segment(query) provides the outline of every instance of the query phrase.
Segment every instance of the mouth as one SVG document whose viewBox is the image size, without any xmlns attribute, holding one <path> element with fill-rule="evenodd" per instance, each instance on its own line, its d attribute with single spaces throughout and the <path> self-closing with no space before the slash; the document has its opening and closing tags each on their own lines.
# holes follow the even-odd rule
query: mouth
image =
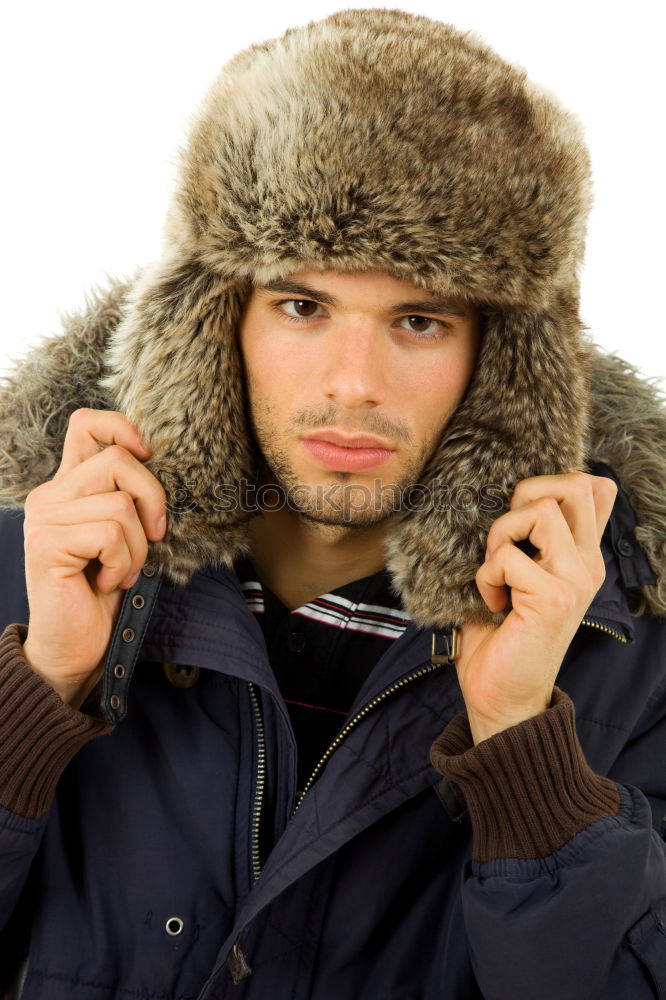
<svg viewBox="0 0 666 1000">
<path fill-rule="evenodd" d="M 304 436 L 309 440 L 314 440 L 325 441 L 341 447 L 356 448 L 378 448 L 388 450 L 393 450 L 388 442 L 383 439 L 373 435 L 361 434 L 349 434 L 334 429 L 315 431 Z"/>
<path fill-rule="evenodd" d="M 314 432 L 305 436 L 300 439 L 302 445 L 309 455 L 319 464 L 327 468 L 339 471 L 361 471 L 385 464 L 396 452 L 388 443 L 376 436 L 363 434 L 345 434 L 332 429 Z"/>
</svg>

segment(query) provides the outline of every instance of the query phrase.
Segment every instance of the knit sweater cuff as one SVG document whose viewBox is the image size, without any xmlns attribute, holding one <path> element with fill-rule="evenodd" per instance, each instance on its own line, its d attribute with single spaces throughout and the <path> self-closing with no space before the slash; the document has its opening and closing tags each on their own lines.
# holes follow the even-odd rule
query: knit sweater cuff
<svg viewBox="0 0 666 1000">
<path fill-rule="evenodd" d="M 500 732 L 474 746 L 466 713 L 456 716 L 432 744 L 431 763 L 444 777 L 456 783 L 464 794 L 472 823 L 475 861 L 485 862 L 501 858 L 536 859 L 550 855 L 592 823 L 618 813 L 620 805 L 619 790 L 614 782 L 595 773 L 588 765 L 576 733 L 574 707 L 569 695 L 554 687 L 553 700 L 546 712 Z"/>
<path fill-rule="evenodd" d="M 65 767 L 81 747 L 95 737 L 112 731 L 112 727 L 65 704 L 55 690 L 32 670 L 23 656 L 22 645 L 27 635 L 27 626 L 13 623 L 0 636 L 0 805 L 10 811 L 29 819 L 37 819 L 50 808 L 58 779 Z"/>
</svg>

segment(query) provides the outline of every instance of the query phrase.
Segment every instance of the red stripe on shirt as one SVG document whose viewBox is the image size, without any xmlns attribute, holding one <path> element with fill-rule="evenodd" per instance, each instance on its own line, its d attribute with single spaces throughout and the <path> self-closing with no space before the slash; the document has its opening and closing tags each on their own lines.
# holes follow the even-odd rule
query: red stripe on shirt
<svg viewBox="0 0 666 1000">
<path fill-rule="evenodd" d="M 324 706 L 317 706 L 285 698 L 285 703 L 294 705 L 300 707 L 322 711 L 330 712 L 346 716 L 348 713 L 344 711 L 328 708 Z"/>
</svg>

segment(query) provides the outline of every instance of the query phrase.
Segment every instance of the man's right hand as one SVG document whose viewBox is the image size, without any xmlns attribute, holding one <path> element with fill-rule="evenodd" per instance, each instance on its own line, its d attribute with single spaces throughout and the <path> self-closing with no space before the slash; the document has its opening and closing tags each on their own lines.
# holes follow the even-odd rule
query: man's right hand
<svg viewBox="0 0 666 1000">
<path fill-rule="evenodd" d="M 142 443 L 136 430 L 120 412 L 79 408 L 71 415 L 60 465 L 53 479 L 33 489 L 26 498 L 24 527 L 26 583 L 30 614 L 28 633 L 22 649 L 27 662 L 69 703 L 79 707 L 98 679 L 125 590 L 133 585 L 147 557 L 147 540 L 161 540 L 166 530 L 166 494 L 161 484 L 142 463 L 151 455 L 151 449 Z"/>
</svg>

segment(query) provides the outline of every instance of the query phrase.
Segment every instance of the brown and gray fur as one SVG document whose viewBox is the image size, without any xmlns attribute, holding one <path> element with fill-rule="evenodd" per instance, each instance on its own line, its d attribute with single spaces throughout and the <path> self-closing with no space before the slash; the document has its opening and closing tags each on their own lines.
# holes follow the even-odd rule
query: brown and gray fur
<svg viewBox="0 0 666 1000">
<path fill-rule="evenodd" d="M 116 282 L 92 298 L 82 316 L 70 317 L 63 334 L 35 348 L 0 392 L 0 503 L 19 507 L 32 487 L 54 475 L 70 412 L 80 405 L 121 409 L 154 448 L 149 467 L 166 486 L 172 512 L 166 538 L 151 546 L 151 561 L 180 585 L 209 562 L 230 564 L 247 546 L 247 515 L 215 509 L 218 486 L 256 478 L 257 458 L 249 429 L 236 328 L 249 285 L 303 269 L 382 270 L 433 291 L 464 297 L 481 307 L 485 333 L 472 382 L 419 480 L 433 495 L 462 486 L 499 485 L 505 506 L 516 482 L 524 477 L 584 470 L 586 457 L 607 461 L 621 478 L 641 521 L 636 533 L 658 577 L 658 585 L 643 588 L 644 607 L 666 616 L 664 499 L 666 420 L 658 392 L 627 364 L 596 349 L 580 322 L 578 284 L 590 198 L 589 159 L 578 121 L 551 97 L 472 35 L 428 19 L 390 10 L 348 10 L 241 53 L 223 68 L 194 117 L 164 231 L 163 255 L 128 282 Z M 490 614 L 473 583 L 495 512 L 438 505 L 394 514 L 387 541 L 387 564 L 408 611 L 422 626 L 503 619 Z"/>
</svg>

